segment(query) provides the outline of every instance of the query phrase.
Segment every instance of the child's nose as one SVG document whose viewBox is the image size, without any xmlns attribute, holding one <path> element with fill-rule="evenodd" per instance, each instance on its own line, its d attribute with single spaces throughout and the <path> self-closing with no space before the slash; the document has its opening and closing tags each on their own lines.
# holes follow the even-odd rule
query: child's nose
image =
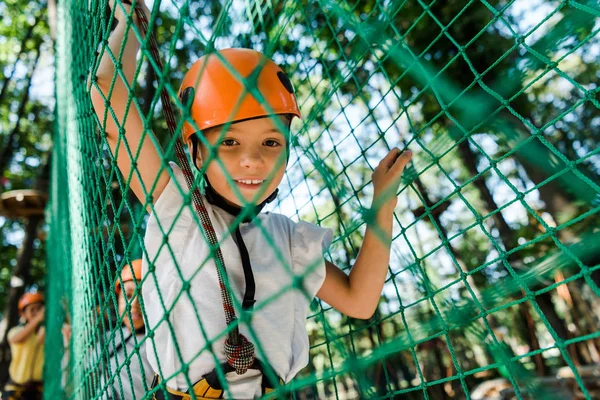
<svg viewBox="0 0 600 400">
<path fill-rule="evenodd" d="M 254 150 L 250 150 L 243 153 L 241 158 L 240 163 L 242 167 L 252 169 L 257 168 L 263 166 L 264 162 L 260 151 Z"/>
</svg>

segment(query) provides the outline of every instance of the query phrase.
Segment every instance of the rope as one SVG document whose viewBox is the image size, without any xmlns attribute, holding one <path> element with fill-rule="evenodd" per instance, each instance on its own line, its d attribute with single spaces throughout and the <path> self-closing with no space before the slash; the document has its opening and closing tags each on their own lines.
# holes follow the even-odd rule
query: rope
<svg viewBox="0 0 600 400">
<path fill-rule="evenodd" d="M 227 273 L 223 257 L 215 231 L 198 188 L 193 186 L 194 176 L 184 151 L 182 140 L 178 137 L 175 143 L 175 153 L 182 170 L 188 188 L 192 194 L 192 199 L 195 211 L 200 219 L 204 230 L 211 246 L 215 250 L 220 292 L 227 325 L 233 324 L 237 320 L 230 293 L 225 284 Z M 225 342 L 225 353 L 229 364 L 235 369 L 237 374 L 244 374 L 254 362 L 254 345 L 243 335 L 239 332 L 239 328 L 236 324 L 229 332 L 228 337 Z M 165 118 L 169 132 L 173 136 L 176 130 L 176 121 L 167 90 L 163 87 L 160 94 Z M 161 61 L 156 38 L 153 30 L 149 35 L 151 54 L 158 67 L 162 70 L 163 66 Z M 142 8 L 136 3 L 135 11 L 141 25 L 141 29 L 144 36 L 148 31 L 148 21 Z"/>
</svg>

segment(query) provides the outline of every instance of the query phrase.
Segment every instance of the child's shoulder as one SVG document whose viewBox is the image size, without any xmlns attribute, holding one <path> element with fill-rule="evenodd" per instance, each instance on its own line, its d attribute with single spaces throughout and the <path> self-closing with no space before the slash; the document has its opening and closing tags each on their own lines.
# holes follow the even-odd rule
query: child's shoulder
<svg viewBox="0 0 600 400">
<path fill-rule="evenodd" d="M 261 215 L 261 221 L 267 225 L 271 230 L 280 231 L 282 230 L 291 234 L 294 230 L 294 228 L 297 223 L 285 215 L 273 212 L 266 212 Z"/>
<path fill-rule="evenodd" d="M 159 200 L 164 197 L 169 197 L 168 201 L 170 203 L 177 200 L 177 199 L 182 200 L 182 195 L 189 192 L 188 186 L 185 179 L 183 170 L 179 166 L 176 162 L 169 162 L 167 166 L 164 167 L 166 170 L 169 177 L 169 181 L 160 196 Z"/>
<path fill-rule="evenodd" d="M 16 335 L 18 333 L 24 329 L 24 326 L 20 324 L 13 327 L 9 330 L 7 334 L 7 338 L 10 339 Z"/>
<path fill-rule="evenodd" d="M 304 221 L 295 221 L 287 216 L 277 213 L 269 212 L 265 214 L 269 220 L 269 225 L 276 230 L 281 229 L 285 231 L 292 242 L 321 242 L 324 240 L 331 242 L 332 232 L 330 229 L 321 227 L 312 223 Z"/>
</svg>

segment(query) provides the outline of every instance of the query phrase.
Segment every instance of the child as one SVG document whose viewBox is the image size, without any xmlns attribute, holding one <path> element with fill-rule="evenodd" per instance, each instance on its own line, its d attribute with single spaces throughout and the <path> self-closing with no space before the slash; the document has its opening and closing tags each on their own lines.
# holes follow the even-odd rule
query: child
<svg viewBox="0 0 600 400">
<path fill-rule="evenodd" d="M 273 199 L 284 174 L 289 145 L 287 129 L 292 118 L 300 116 L 292 86 L 287 77 L 273 62 L 257 52 L 245 49 L 228 49 L 199 59 L 186 74 L 180 91 L 181 103 L 189 106 L 191 118 L 200 131 L 185 122 L 183 136 L 195 165 L 203 170 L 207 183 L 204 202 L 218 238 L 233 295 L 249 311 L 255 302 L 250 321 L 239 324 L 242 335 L 260 346 L 254 367 L 242 374 L 228 373 L 226 385 L 219 381 L 215 368 L 215 356 L 220 364 L 226 360 L 224 349 L 226 324 L 215 263 L 190 206 L 184 202 L 182 194 L 188 191 L 181 169 L 175 163 L 165 167 L 152 139 L 143 136 L 144 126 L 135 106 L 127 107 L 128 91 L 122 79 L 117 77 L 110 101 L 116 120 L 109 113 L 105 123 L 107 139 L 123 175 L 128 176 L 134 167 L 130 187 L 151 213 L 146 232 L 145 243 L 149 263 L 144 258 L 144 272 L 150 274 L 143 286 L 143 297 L 153 338 L 148 347 L 148 358 L 156 373 L 166 380 L 170 398 L 183 399 L 188 389 L 199 398 L 254 398 L 271 390 L 277 383 L 265 379 L 264 366 L 271 367 L 281 382 L 289 382 L 308 362 L 309 344 L 305 324 L 310 302 L 315 295 L 341 312 L 355 318 L 369 318 L 376 309 L 386 275 L 390 252 L 392 221 L 401 174 L 412 153 L 393 149 L 373 172 L 375 217 L 368 224 L 361 250 L 349 276 L 322 257 L 332 238 L 332 231 L 304 222 L 295 223 L 285 216 L 271 213 L 258 213 L 267 202 Z M 91 98 L 100 121 L 104 121 L 106 96 L 115 72 L 111 59 L 105 54 L 101 60 Z M 139 44 L 130 30 L 121 61 L 127 84 L 132 86 Z M 241 76 L 246 77 L 259 68 L 256 87 L 270 107 L 264 107 L 249 93 L 244 97 L 244 87 L 221 61 L 220 56 Z M 125 16 L 116 5 L 118 23 L 108 40 L 113 54 L 118 54 L 125 34 Z M 255 212 L 238 225 L 233 222 L 247 203 L 256 205 Z M 127 145 L 133 154 L 140 150 L 135 166 L 117 132 L 123 123 Z M 301 288 L 291 288 L 294 276 L 301 277 Z M 204 165 L 210 158 L 211 150 L 216 158 Z"/>
<path fill-rule="evenodd" d="M 45 330 L 42 324 L 45 316 L 44 299 L 42 293 L 25 293 L 20 299 L 18 305 L 19 313 L 25 321 L 24 325 L 15 326 L 9 331 L 7 336 L 11 350 L 12 358 L 9 370 L 10 380 L 6 385 L 3 395 L 3 399 L 29 399 L 33 400 L 42 399 L 43 389 L 42 379 L 44 362 L 44 350 Z"/>
<path fill-rule="evenodd" d="M 118 297 L 118 320 L 122 321 L 124 328 L 121 335 L 117 333 L 113 340 L 109 339 L 110 363 L 111 374 L 118 370 L 118 376 L 112 383 L 111 399 L 142 399 L 152 382 L 154 373 L 147 360 L 146 353 L 145 328 L 144 321 L 138 294 L 136 290 L 136 281 L 141 282 L 142 272 L 142 260 L 138 259 L 123 267 L 120 277 L 117 281 L 115 290 Z"/>
</svg>

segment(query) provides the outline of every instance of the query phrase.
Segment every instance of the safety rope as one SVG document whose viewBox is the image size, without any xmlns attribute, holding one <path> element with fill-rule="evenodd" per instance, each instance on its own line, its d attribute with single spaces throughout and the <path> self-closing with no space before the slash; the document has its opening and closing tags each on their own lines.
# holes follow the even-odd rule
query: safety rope
<svg viewBox="0 0 600 400">
<path fill-rule="evenodd" d="M 198 188 L 193 185 L 194 177 L 192 170 L 185 154 L 181 138 L 177 137 L 175 144 L 175 153 L 182 170 L 187 185 L 191 193 L 195 211 L 199 218 L 210 244 L 216 255 L 217 270 L 222 301 L 227 325 L 234 323 L 237 319 L 230 294 L 225 284 L 227 273 L 224 261 L 215 231 Z M 229 332 L 224 347 L 227 361 L 235 370 L 237 374 L 243 374 L 254 364 L 254 345 L 243 335 L 239 332 L 239 328 L 236 324 Z M 160 94 L 167 126 L 172 137 L 176 133 L 176 121 L 167 90 L 163 87 Z M 148 36 L 150 44 L 150 52 L 159 69 L 163 68 L 158 49 L 158 44 L 153 31 Z M 146 35 L 148 31 L 148 20 L 143 10 L 138 3 L 135 7 L 135 11 L 140 22 L 142 34 Z"/>
</svg>

